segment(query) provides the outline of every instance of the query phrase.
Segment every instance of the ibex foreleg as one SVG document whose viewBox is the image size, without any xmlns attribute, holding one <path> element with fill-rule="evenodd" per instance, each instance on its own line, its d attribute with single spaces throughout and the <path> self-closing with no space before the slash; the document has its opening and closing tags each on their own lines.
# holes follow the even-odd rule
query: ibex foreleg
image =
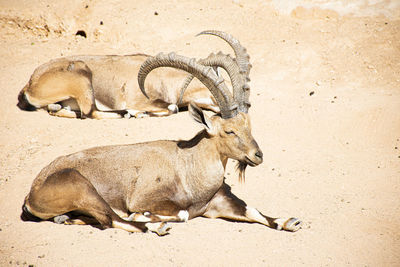
<svg viewBox="0 0 400 267">
<path fill-rule="evenodd" d="M 167 234 L 170 229 L 168 222 L 185 222 L 189 219 L 189 215 L 188 211 L 184 210 L 180 210 L 177 215 L 168 216 L 164 215 L 158 215 L 147 212 L 142 213 L 140 212 L 134 212 L 124 220 L 135 222 L 144 222 L 146 227 L 151 231 L 156 233 L 160 236 Z"/>
<path fill-rule="evenodd" d="M 299 230 L 301 226 L 301 221 L 295 218 L 284 219 L 280 218 L 272 218 L 264 215 L 254 208 L 248 207 L 244 201 L 233 195 L 229 186 L 224 183 L 220 189 L 209 203 L 206 212 L 202 215 L 209 218 L 222 218 L 239 221 L 250 222 L 254 222 L 262 224 L 274 229 L 280 230 L 293 231 L 293 232 Z"/>
<path fill-rule="evenodd" d="M 139 213 L 136 212 L 131 214 L 126 220 L 130 221 L 141 222 L 153 222 L 151 223 L 158 222 L 185 222 L 189 219 L 189 215 L 188 211 L 184 210 L 180 210 L 177 215 L 173 216 L 169 216 L 153 214 L 149 212 Z"/>
</svg>

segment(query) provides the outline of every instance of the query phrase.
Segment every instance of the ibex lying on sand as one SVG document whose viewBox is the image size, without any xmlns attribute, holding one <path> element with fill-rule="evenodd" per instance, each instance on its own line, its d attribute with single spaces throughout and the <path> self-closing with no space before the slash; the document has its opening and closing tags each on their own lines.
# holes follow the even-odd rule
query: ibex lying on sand
<svg viewBox="0 0 400 267">
<path fill-rule="evenodd" d="M 50 114 L 58 116 L 74 118 L 78 116 L 101 119 L 106 118 L 121 118 L 125 116 L 166 116 L 177 112 L 179 108 L 188 106 L 188 102 L 195 102 L 199 107 L 218 112 L 218 107 L 207 88 L 197 80 L 190 83 L 190 77 L 185 80 L 188 74 L 176 69 L 162 69 L 154 71 L 146 81 L 148 99 L 141 93 L 135 78 L 141 65 L 149 56 L 142 54 L 119 56 L 115 55 L 103 56 L 73 56 L 52 60 L 40 66 L 35 70 L 26 86 L 21 91 L 18 97 L 18 106 L 22 109 L 31 111 L 40 108 L 47 108 Z M 218 36 L 228 42 L 237 53 L 244 52 L 238 50 L 233 38 L 223 32 L 211 31 L 205 31 L 199 34 L 210 34 Z M 187 86 L 187 90 L 182 99 L 181 93 Z"/>
<path fill-rule="evenodd" d="M 169 229 L 165 222 L 182 221 L 199 216 L 214 218 L 225 218 L 233 220 L 259 223 L 278 230 L 297 231 L 302 223 L 296 218 L 283 219 L 265 216 L 232 194 L 230 188 L 224 181 L 224 173 L 228 158 L 238 160 L 239 177 L 243 177 L 247 165 L 256 166 L 263 162 L 263 154 L 252 135 L 249 117 L 247 113 L 249 107 L 247 79 L 250 68 L 247 54 L 242 57 L 234 59 L 227 55 L 209 55 L 207 63 L 200 64 L 194 60 L 172 53 L 168 55 L 160 54 L 145 61 L 139 72 L 139 86 L 143 91 L 145 78 L 153 69 L 166 66 L 181 69 L 192 74 L 209 88 L 221 110 L 221 114 L 208 117 L 197 105 L 189 104 L 189 111 L 193 118 L 205 128 L 189 141 L 158 141 L 128 145 L 118 145 L 94 148 L 58 158 L 42 170 L 34 181 L 30 192 L 25 200 L 21 217 L 25 220 L 39 219 L 44 220 L 52 219 L 58 223 L 66 222 L 70 224 L 88 222 L 87 218 L 73 219 L 78 214 L 92 217 L 104 228 L 114 227 L 133 232 L 150 230 L 160 235 L 166 234 Z M 205 65 L 217 66 L 225 69 L 230 76 L 233 88 L 233 96 L 221 78 L 214 72 L 213 68 Z"/>
</svg>

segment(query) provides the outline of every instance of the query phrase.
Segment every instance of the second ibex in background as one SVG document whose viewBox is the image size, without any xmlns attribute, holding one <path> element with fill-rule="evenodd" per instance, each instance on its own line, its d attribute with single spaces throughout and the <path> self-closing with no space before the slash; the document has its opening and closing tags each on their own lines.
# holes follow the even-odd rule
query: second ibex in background
<svg viewBox="0 0 400 267">
<path fill-rule="evenodd" d="M 244 178 L 244 173 L 247 165 L 256 166 L 263 162 L 263 154 L 251 133 L 250 119 L 247 113 L 249 106 L 249 88 L 247 83 L 250 67 L 248 55 L 244 52 L 235 58 L 222 54 L 212 55 L 200 63 L 195 60 L 171 53 L 168 55 L 160 54 L 155 57 L 149 57 L 143 64 L 138 74 L 139 85 L 145 94 L 145 79 L 150 72 L 160 67 L 170 67 L 183 70 L 194 76 L 208 88 L 214 97 L 222 113 L 209 117 L 195 104 L 189 104 L 190 115 L 205 128 L 189 141 L 157 141 L 128 145 L 117 145 L 93 148 L 58 158 L 44 168 L 35 179 L 23 205 L 22 220 L 53 220 L 59 223 L 90 223 L 87 215 L 104 228 L 117 227 L 133 232 L 150 230 L 162 235 L 167 233 L 168 227 L 164 222 L 173 221 L 184 221 L 199 216 L 214 218 L 224 218 L 232 220 L 259 223 L 278 230 L 297 231 L 301 225 L 300 219 L 292 218 L 272 218 L 264 215 L 232 194 L 230 188 L 224 181 L 224 174 L 228 158 L 238 160 L 239 177 Z M 232 81 L 233 95 L 227 88 L 222 78 L 215 73 L 214 66 L 225 69 Z M 224 33 L 217 33 L 235 41 L 235 45 L 245 51 L 238 41 Z"/>
<path fill-rule="evenodd" d="M 143 54 L 133 54 L 120 56 L 115 55 L 101 56 L 91 56 L 87 55 L 66 57 L 53 60 L 38 67 L 31 76 L 29 82 L 21 91 L 18 97 L 18 106 L 24 110 L 35 110 L 41 108 L 47 109 L 50 114 L 63 117 L 87 117 L 100 119 L 109 118 L 121 118 L 127 115 L 136 117 L 147 116 L 165 116 L 178 112 L 179 108 L 188 106 L 190 101 L 202 108 L 218 112 L 219 110 L 212 96 L 206 87 L 197 80 L 191 82 L 193 76 L 188 77 L 186 73 L 176 69 L 163 69 L 154 71 L 146 81 L 147 98 L 141 93 L 136 79 L 140 66 L 150 56 Z M 242 52 L 232 40 L 214 31 L 205 31 L 199 34 L 210 34 L 218 36 L 225 40 L 234 50 L 235 54 Z"/>
</svg>

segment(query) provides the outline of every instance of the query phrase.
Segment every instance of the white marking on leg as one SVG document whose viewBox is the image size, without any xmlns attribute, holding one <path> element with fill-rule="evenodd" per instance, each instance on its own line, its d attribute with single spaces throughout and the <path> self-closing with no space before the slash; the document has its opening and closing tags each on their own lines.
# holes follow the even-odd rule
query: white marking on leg
<svg viewBox="0 0 400 267">
<path fill-rule="evenodd" d="M 189 217 L 189 212 L 186 210 L 180 210 L 178 214 L 178 217 L 181 221 L 186 222 L 188 221 Z"/>
<path fill-rule="evenodd" d="M 263 217 L 257 209 L 250 207 L 247 206 L 246 209 L 246 217 L 247 217 L 256 222 L 258 222 L 265 225 L 269 226 L 269 224 L 267 220 Z"/>
<path fill-rule="evenodd" d="M 130 214 L 128 217 L 124 218 L 126 217 L 123 217 L 124 220 L 129 221 L 133 221 L 134 219 L 135 213 Z"/>
<path fill-rule="evenodd" d="M 189 218 L 189 214 L 188 211 L 184 210 L 180 210 L 177 215 L 178 216 L 173 216 L 159 215 L 155 214 L 155 216 L 159 218 L 162 221 L 166 221 L 183 222 L 187 222 Z"/>
<path fill-rule="evenodd" d="M 135 221 L 140 222 L 150 222 L 151 220 L 151 219 L 143 215 L 139 215 L 135 217 Z"/>
<path fill-rule="evenodd" d="M 278 218 L 273 221 L 277 224 L 277 228 L 275 229 L 279 230 L 282 230 L 284 225 L 286 221 L 287 220 L 282 218 Z"/>
<path fill-rule="evenodd" d="M 179 112 L 179 109 L 177 105 L 175 104 L 171 104 L 168 106 L 168 110 L 173 114 L 175 114 Z"/>
<path fill-rule="evenodd" d="M 129 221 L 144 222 L 150 222 L 151 220 L 150 218 L 146 217 L 146 216 L 139 213 L 133 213 L 125 220 Z"/>
</svg>

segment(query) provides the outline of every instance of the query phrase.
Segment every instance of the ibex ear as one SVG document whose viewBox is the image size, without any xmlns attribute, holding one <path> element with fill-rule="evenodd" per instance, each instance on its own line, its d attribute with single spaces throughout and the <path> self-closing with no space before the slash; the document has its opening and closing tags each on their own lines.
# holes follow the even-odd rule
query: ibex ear
<svg viewBox="0 0 400 267">
<path fill-rule="evenodd" d="M 213 134 L 214 131 L 212 122 L 208 116 L 203 112 L 201 108 L 199 108 L 196 104 L 192 103 L 190 103 L 189 106 L 189 110 L 190 114 L 195 121 L 203 125 L 203 126 L 209 134 Z"/>
</svg>

